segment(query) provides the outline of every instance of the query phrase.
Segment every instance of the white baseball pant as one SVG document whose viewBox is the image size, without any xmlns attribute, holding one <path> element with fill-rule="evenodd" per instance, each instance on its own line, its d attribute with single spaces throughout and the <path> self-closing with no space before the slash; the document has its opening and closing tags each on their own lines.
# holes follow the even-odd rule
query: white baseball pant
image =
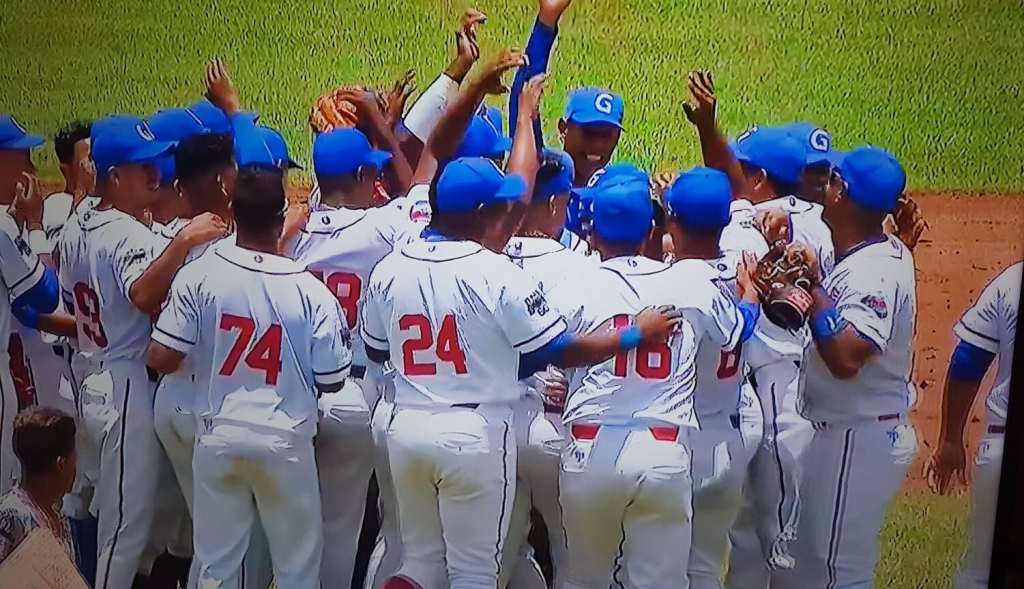
<svg viewBox="0 0 1024 589">
<path fill-rule="evenodd" d="M 165 550 L 176 557 L 187 558 L 193 556 L 191 519 L 193 478 L 191 465 L 196 431 L 195 419 L 192 412 L 193 391 L 168 388 L 164 382 L 157 386 L 154 403 L 154 429 L 164 451 L 160 463 L 161 474 L 156 499 L 156 512 L 149 546 L 143 560 L 156 558 Z"/>
<path fill-rule="evenodd" d="M 784 589 L 872 589 L 879 537 L 887 508 L 902 485 L 907 468 L 917 454 L 917 439 L 913 428 L 902 416 L 884 415 L 874 419 L 841 424 L 814 423 L 815 433 L 802 456 L 800 491 L 801 505 L 796 537 L 791 550 L 796 565 L 773 576 L 772 583 Z"/>
<path fill-rule="evenodd" d="M 18 411 L 18 401 L 14 383 L 10 371 L 10 359 L 7 353 L 3 351 L 0 355 L 0 495 L 7 493 L 14 485 L 20 477 L 20 464 L 13 451 L 13 431 L 14 421 Z"/>
<path fill-rule="evenodd" d="M 99 479 L 94 500 L 98 507 L 98 540 L 99 552 L 96 589 L 117 589 L 131 587 L 134 577 L 140 570 L 141 558 L 147 546 L 153 520 L 161 454 L 153 423 L 154 386 L 142 361 L 116 360 L 99 363 L 96 371 L 86 378 L 82 387 L 83 421 L 90 439 L 96 442 L 100 450 Z"/>
<path fill-rule="evenodd" d="M 724 585 L 730 589 L 766 589 L 775 570 L 793 567 L 789 546 L 796 533 L 799 505 L 800 457 L 813 435 L 811 424 L 799 414 L 797 407 L 801 378 L 799 366 L 793 360 L 783 360 L 758 367 L 752 376 L 763 413 L 763 439 L 750 462 L 744 489 L 744 503 L 729 535 L 730 547 L 729 566 Z"/>
<path fill-rule="evenodd" d="M 450 407 L 409 407 L 397 406 L 387 436 L 387 449 L 397 501 L 403 557 L 398 573 L 413 580 L 425 589 L 495 589 L 500 575 L 502 546 L 507 536 L 516 483 L 515 472 L 517 458 L 512 407 L 504 405 L 472 405 Z"/>
<path fill-rule="evenodd" d="M 728 545 L 728 535 L 743 504 L 744 483 L 750 461 L 761 442 L 763 429 L 763 413 L 751 389 L 744 392 L 745 404 L 737 414 L 722 414 L 700 417 L 700 430 L 691 433 L 689 439 L 693 457 L 693 513 L 692 536 L 688 573 L 691 589 L 719 589 L 723 587 L 722 572 Z"/>
<path fill-rule="evenodd" d="M 373 470 L 373 441 L 370 429 L 370 414 L 362 387 L 374 385 L 363 380 L 348 379 L 340 391 L 322 395 L 319 401 L 320 417 L 314 446 L 321 494 L 323 498 L 323 521 L 324 553 L 321 565 L 321 581 L 325 587 L 349 587 L 352 582 L 360 531 L 362 527 L 369 481 Z"/>
<path fill-rule="evenodd" d="M 279 587 L 291 589 L 320 589 L 320 572 L 323 547 L 321 501 L 312 440 L 289 440 L 269 431 L 256 431 L 240 426 L 220 424 L 203 433 L 202 428 L 194 452 L 194 537 L 195 557 L 199 562 L 199 588 L 238 587 L 258 512 L 267 537 L 274 576 Z"/>
<path fill-rule="evenodd" d="M 541 399 L 530 396 L 522 399 L 516 409 L 515 418 L 518 450 L 517 483 L 508 538 L 503 555 L 503 572 L 510 576 L 509 585 L 512 589 L 545 588 L 544 578 L 540 576 L 527 539 L 529 533 L 531 509 L 536 508 L 548 530 L 552 561 L 555 572 L 564 565 L 566 551 L 562 528 L 558 481 L 562 449 L 564 445 L 564 430 L 560 413 L 546 412 Z"/>
<path fill-rule="evenodd" d="M 687 445 L 687 428 L 657 424 L 602 425 L 574 423 L 568 426 L 568 441 L 563 451 L 560 481 L 562 516 L 567 548 L 565 570 L 558 573 L 558 589 L 591 589 L 608 587 L 613 582 L 630 589 L 686 589 L 692 518 L 691 458 Z"/>
<path fill-rule="evenodd" d="M 397 572 L 402 560 L 401 539 L 398 527 L 398 506 L 388 458 L 387 445 L 387 432 L 390 427 L 394 412 L 394 372 L 392 368 L 378 380 L 379 398 L 372 413 L 371 424 L 371 432 L 373 439 L 373 449 L 374 469 L 378 487 L 378 506 L 380 518 L 380 531 L 368 565 L 366 577 L 364 581 L 364 589 L 380 589 L 385 580 Z"/>
<path fill-rule="evenodd" d="M 60 396 L 72 399 L 74 404 L 77 428 L 76 443 L 77 465 L 76 478 L 71 491 L 63 499 L 62 512 L 65 516 L 76 519 L 86 519 L 90 514 L 94 515 L 98 513 L 98 505 L 95 501 L 95 488 L 99 480 L 100 449 L 102 441 L 102 430 L 95 436 L 90 434 L 89 423 L 85 418 L 84 398 L 82 385 L 95 368 L 89 358 L 77 352 L 71 352 L 68 374 L 60 381 Z"/>
<path fill-rule="evenodd" d="M 971 511 L 968 524 L 969 531 L 967 555 L 958 585 L 958 589 L 987 589 L 989 578 L 1000 474 L 1004 442 L 1004 426 L 989 426 L 987 435 L 979 442 L 971 491 Z M 990 412 L 988 422 L 992 424 L 992 416 Z"/>
</svg>

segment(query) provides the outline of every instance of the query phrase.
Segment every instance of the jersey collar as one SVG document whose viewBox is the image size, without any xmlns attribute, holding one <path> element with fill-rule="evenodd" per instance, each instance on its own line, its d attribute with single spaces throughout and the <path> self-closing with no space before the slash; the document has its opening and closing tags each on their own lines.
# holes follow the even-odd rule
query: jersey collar
<svg viewBox="0 0 1024 589">
<path fill-rule="evenodd" d="M 625 276 L 634 276 L 654 274 L 667 270 L 670 266 L 662 262 L 658 261 L 642 256 L 624 256 L 603 261 L 601 267 Z"/>
<path fill-rule="evenodd" d="M 223 243 L 217 247 L 216 254 L 226 261 L 245 269 L 266 274 L 279 275 L 297 274 L 305 271 L 303 267 L 288 258 L 242 248 L 233 243 Z"/>
<path fill-rule="evenodd" d="M 114 208 L 99 210 L 92 208 L 80 214 L 79 221 L 82 229 L 86 231 L 91 231 L 118 220 L 126 219 L 142 224 L 137 219 L 126 213 L 118 209 Z"/>
<path fill-rule="evenodd" d="M 359 209 L 348 209 L 344 208 L 334 209 L 328 208 L 320 210 L 311 213 L 304 229 L 307 233 L 327 234 L 331 234 L 351 226 L 364 219 L 368 211 Z"/>
<path fill-rule="evenodd" d="M 542 237 L 523 237 L 515 236 L 510 239 L 504 251 L 509 257 L 523 259 L 534 258 L 562 251 L 566 249 L 564 245 L 553 239 Z"/>
<path fill-rule="evenodd" d="M 476 254 L 484 250 L 483 246 L 477 243 L 469 241 L 454 241 L 443 239 L 435 241 L 418 240 L 404 245 L 401 251 L 405 257 L 421 261 L 442 262 L 460 259 Z"/>
</svg>

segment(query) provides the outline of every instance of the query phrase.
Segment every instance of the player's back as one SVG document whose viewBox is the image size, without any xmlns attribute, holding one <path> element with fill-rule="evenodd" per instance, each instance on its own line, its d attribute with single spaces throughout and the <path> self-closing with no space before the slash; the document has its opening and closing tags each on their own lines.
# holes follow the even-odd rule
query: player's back
<svg viewBox="0 0 1024 589">
<path fill-rule="evenodd" d="M 403 243 L 422 229 L 422 224 L 411 220 L 407 212 L 392 204 L 384 207 L 361 210 L 345 208 L 313 212 L 297 239 L 291 245 L 290 256 L 325 284 L 337 299 L 343 310 L 349 327 L 354 335 L 353 348 L 356 365 L 367 366 L 365 351 L 357 330 L 360 302 L 372 269 L 399 243 Z"/>
<path fill-rule="evenodd" d="M 528 237 L 514 236 L 509 241 L 504 250 L 511 260 L 539 283 L 543 292 L 547 295 L 564 280 L 570 280 L 581 272 L 596 268 L 599 262 L 597 258 L 570 248 L 555 240 L 544 237 Z"/>
<path fill-rule="evenodd" d="M 131 303 L 129 296 L 130 288 L 148 267 L 154 258 L 157 238 L 148 227 L 126 213 L 115 209 L 89 209 L 71 218 L 78 227 L 68 228 L 61 244 L 61 282 L 64 295 L 73 306 L 77 327 L 79 349 L 99 361 L 144 359 L 151 330 L 151 319 Z"/>
<path fill-rule="evenodd" d="M 572 380 L 563 416 L 566 423 L 579 420 L 609 424 L 629 424 L 638 421 L 657 421 L 682 426 L 696 426 L 693 410 L 693 392 L 696 382 L 694 361 L 699 337 L 696 325 L 686 314 L 678 332 L 671 336 L 667 344 L 646 345 L 626 354 L 620 354 L 602 363 L 573 371 Z M 571 331 L 589 333 L 626 326 L 645 308 L 666 305 L 682 306 L 686 301 L 669 265 L 641 256 L 609 259 L 570 287 L 579 301 L 567 317 Z"/>
<path fill-rule="evenodd" d="M 337 304 L 323 286 L 300 265 L 286 258 L 245 249 L 229 243 L 222 243 L 183 268 L 176 277 L 172 297 L 186 297 L 185 301 L 172 301 L 170 306 L 184 311 L 183 318 L 171 313 L 157 325 L 158 335 L 175 340 L 198 338 L 185 343 L 195 346 L 187 353 L 194 358 L 197 375 L 196 415 L 201 419 L 200 433 L 218 425 L 237 425 L 248 429 L 287 436 L 312 437 L 317 429 L 317 399 L 314 387 L 316 362 L 314 344 L 319 329 L 348 331 L 343 325 L 332 323 L 330 309 L 337 309 Z M 337 354 L 348 356 L 348 350 L 338 349 Z"/>
<path fill-rule="evenodd" d="M 564 320 L 549 305 L 533 280 L 505 256 L 468 241 L 428 240 L 407 243 L 381 261 L 373 271 L 365 300 L 362 328 L 366 346 L 388 351 L 397 371 L 394 400 L 400 405 L 424 406 L 484 403 L 513 404 L 520 396 L 517 355 L 535 350 L 564 330 Z"/>
</svg>

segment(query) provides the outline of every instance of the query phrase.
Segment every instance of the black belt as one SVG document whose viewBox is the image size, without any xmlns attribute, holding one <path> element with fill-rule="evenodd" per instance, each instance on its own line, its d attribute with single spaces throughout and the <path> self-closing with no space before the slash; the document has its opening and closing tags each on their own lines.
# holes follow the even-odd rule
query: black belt
<svg viewBox="0 0 1024 589">
<path fill-rule="evenodd" d="M 1005 426 L 993 425 L 988 426 L 988 434 L 1005 434 Z"/>
<path fill-rule="evenodd" d="M 479 407 L 479 403 L 461 403 L 457 404 L 454 404 L 450 407 L 454 408 L 458 408 L 475 410 Z"/>
<path fill-rule="evenodd" d="M 365 378 L 366 372 L 367 370 L 365 366 L 357 366 L 353 365 L 350 370 L 350 377 L 356 379 L 361 379 Z"/>
</svg>

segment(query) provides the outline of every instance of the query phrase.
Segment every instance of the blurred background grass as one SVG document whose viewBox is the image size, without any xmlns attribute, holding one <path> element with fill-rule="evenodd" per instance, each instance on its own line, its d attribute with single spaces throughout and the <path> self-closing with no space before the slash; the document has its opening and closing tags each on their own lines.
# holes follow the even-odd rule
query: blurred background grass
<svg viewBox="0 0 1024 589">
<path fill-rule="evenodd" d="M 786 0 L 621 0 L 614 2 L 576 1 L 564 19 L 553 65 L 553 89 L 544 106 L 547 133 L 552 133 L 567 92 L 584 84 L 603 84 L 626 96 L 628 131 L 617 156 L 658 170 L 695 164 L 699 151 L 681 110 L 686 70 L 708 66 L 716 73 L 723 125 L 733 135 L 750 125 L 808 119 L 828 128 L 842 148 L 868 141 L 891 149 L 906 163 L 913 188 L 1024 192 L 1024 118 L 1021 114 L 1021 71 L 1014 60 L 1024 53 L 1024 12 L 1019 1 L 907 0 Z M 4 0 L 0 12 L 0 106 L 33 130 L 48 133 L 70 119 L 126 112 L 144 115 L 162 107 L 188 104 L 200 95 L 203 63 L 216 55 L 229 61 L 247 106 L 260 112 L 266 123 L 282 129 L 301 161 L 308 161 L 310 140 L 305 126 L 308 109 L 321 90 L 339 81 L 364 81 L 387 85 L 408 66 L 415 67 L 423 88 L 443 69 L 449 57 L 453 29 L 466 0 L 342 0 L 337 2 L 245 0 L 123 2 L 119 0 Z M 485 58 L 504 46 L 523 46 L 536 10 L 531 0 L 481 0 L 476 4 L 491 18 L 481 33 Z M 48 149 L 40 163 L 43 177 L 56 177 L 55 161 Z"/>
</svg>

